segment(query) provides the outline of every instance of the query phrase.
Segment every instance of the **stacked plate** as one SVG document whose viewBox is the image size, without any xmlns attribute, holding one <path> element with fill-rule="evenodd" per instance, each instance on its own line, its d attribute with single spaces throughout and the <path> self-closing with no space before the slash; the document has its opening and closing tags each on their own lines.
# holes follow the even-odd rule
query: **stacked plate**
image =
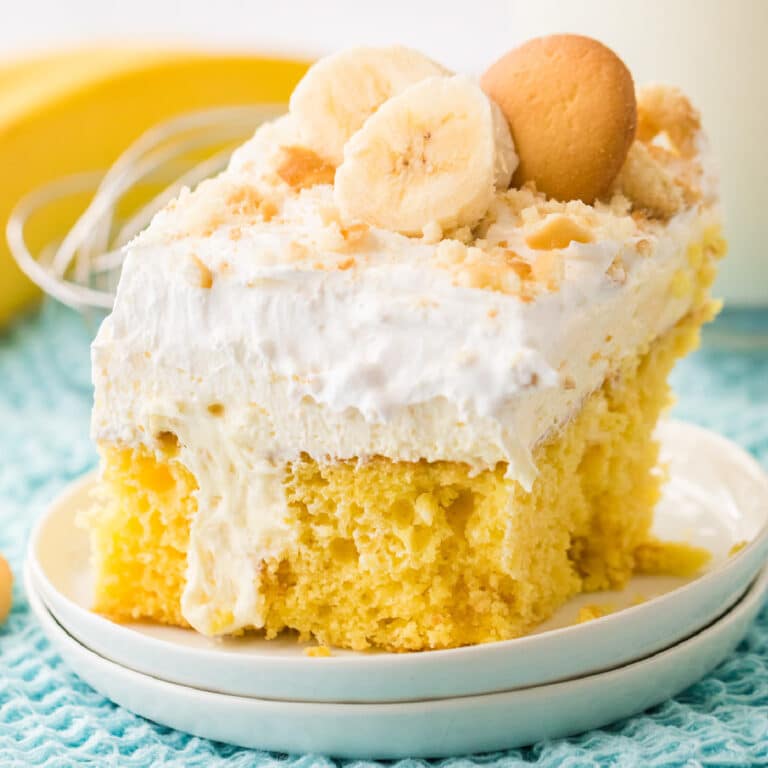
<svg viewBox="0 0 768 768">
<path fill-rule="evenodd" d="M 768 594 L 768 570 L 761 571 L 768 555 L 768 479 L 751 457 L 726 440 L 697 427 L 669 421 L 659 428 L 670 479 L 657 512 L 655 532 L 663 538 L 706 546 L 714 555 L 707 571 L 694 580 L 638 575 L 623 592 L 591 594 L 574 599 L 533 635 L 514 640 L 452 650 L 405 654 L 334 652 L 331 657 L 312 657 L 292 638 L 268 641 L 254 636 L 213 641 L 190 631 L 141 623 L 118 625 L 88 611 L 91 591 L 87 534 L 75 526 L 75 514 L 88 503 L 93 477 L 86 477 L 65 491 L 42 518 L 31 537 L 25 575 L 30 604 L 43 629 L 75 672 L 111 700 L 156 722 L 216 740 L 281 752 L 312 752 L 344 757 L 393 758 L 408 756 L 436 757 L 507 748 L 595 728 L 642 710 L 678 693 L 715 667 L 739 642 Z M 579 609 L 589 604 L 612 607 L 612 613 L 585 623 L 577 623 Z"/>
</svg>

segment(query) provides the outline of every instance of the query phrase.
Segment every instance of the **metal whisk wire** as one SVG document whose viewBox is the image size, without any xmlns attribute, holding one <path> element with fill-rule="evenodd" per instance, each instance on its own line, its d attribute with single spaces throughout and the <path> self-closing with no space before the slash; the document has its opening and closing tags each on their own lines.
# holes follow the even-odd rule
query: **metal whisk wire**
<svg viewBox="0 0 768 768">
<path fill-rule="evenodd" d="M 219 108 L 183 115 L 153 126 L 131 145 L 105 173 L 84 173 L 58 179 L 35 190 L 19 201 L 9 218 L 5 232 L 10 250 L 22 271 L 48 294 L 77 309 L 111 309 L 124 255 L 123 247 L 145 227 L 156 213 L 185 186 L 191 187 L 222 170 L 236 146 L 246 140 L 261 123 L 277 116 L 284 110 L 284 105 L 263 105 Z M 92 191 L 93 195 L 89 204 L 59 243 L 48 243 L 34 255 L 24 234 L 30 218 L 58 200 Z M 151 198 L 121 221 L 118 208 L 125 195 L 139 184 L 163 185 Z"/>
</svg>

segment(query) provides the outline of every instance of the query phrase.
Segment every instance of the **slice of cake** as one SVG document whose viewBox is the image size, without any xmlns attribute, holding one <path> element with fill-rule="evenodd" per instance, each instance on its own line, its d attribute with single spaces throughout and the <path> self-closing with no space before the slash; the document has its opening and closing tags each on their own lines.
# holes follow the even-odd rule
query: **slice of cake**
<svg viewBox="0 0 768 768">
<path fill-rule="evenodd" d="M 96 576 L 95 610 L 118 620 L 149 618 L 215 635 L 256 629 L 271 637 L 288 628 L 324 644 L 360 649 L 375 646 L 397 651 L 440 648 L 512 638 L 528 631 L 578 591 L 621 587 L 640 564 L 661 482 L 653 433 L 660 412 L 671 400 L 666 380 L 674 361 L 697 344 L 699 326 L 714 314 L 708 291 L 722 249 L 715 189 L 697 113 L 679 91 L 658 85 L 636 93 L 629 73 L 615 54 L 589 38 L 560 36 L 533 41 L 498 61 L 478 84 L 403 48 L 349 50 L 318 62 L 294 91 L 288 115 L 262 127 L 234 156 L 226 172 L 178 196 L 129 247 L 115 306 L 93 345 L 94 398 L 93 433 L 102 457 L 99 502 L 89 516 Z"/>
</svg>

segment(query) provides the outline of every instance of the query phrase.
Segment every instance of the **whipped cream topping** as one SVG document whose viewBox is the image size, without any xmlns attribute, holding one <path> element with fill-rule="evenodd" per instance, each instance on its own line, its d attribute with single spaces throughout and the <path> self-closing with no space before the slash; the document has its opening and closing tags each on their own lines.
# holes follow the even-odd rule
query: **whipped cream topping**
<svg viewBox="0 0 768 768">
<path fill-rule="evenodd" d="M 258 586 L 263 565 L 294 544 L 281 483 L 286 464 L 305 453 L 319 461 L 384 456 L 397 461 L 462 461 L 478 471 L 504 462 L 508 478 L 530 488 L 537 472 L 532 457 L 536 445 L 567 421 L 622 357 L 655 338 L 691 309 L 691 295 L 673 288 L 691 268 L 685 251 L 718 216 L 707 199 L 664 223 L 637 223 L 621 206 L 569 204 L 562 210 L 584 219 L 592 240 L 558 249 L 563 269 L 556 286 L 523 299 L 519 292 L 471 287 L 442 265 L 446 240 L 435 242 L 364 226 L 352 241 L 334 214 L 333 187 L 321 184 L 296 192 L 278 178 L 279 150 L 296 136 L 289 118 L 260 129 L 253 141 L 236 153 L 227 173 L 179 197 L 129 248 L 113 313 L 102 325 L 92 349 L 95 395 L 92 430 L 95 441 L 154 448 L 161 433 L 174 432 L 180 443 L 180 459 L 198 479 L 198 511 L 192 527 L 183 613 L 193 627 L 210 635 L 263 624 L 264 604 Z M 510 248 L 522 262 L 535 266 L 542 253 L 529 245 L 530 233 L 554 214 L 536 205 L 531 192 L 498 193 L 485 222 L 481 248 Z"/>
<path fill-rule="evenodd" d="M 529 454 L 538 441 L 566 417 L 583 396 L 600 384 L 612 360 L 663 331 L 687 310 L 689 297 L 672 297 L 666 287 L 677 270 L 686 268 L 685 246 L 706 223 L 692 210 L 669 224 L 663 234 L 636 236 L 654 249 L 653 256 L 639 255 L 625 239 L 571 244 L 564 250 L 565 276 L 561 287 L 525 304 L 517 296 L 454 285 L 449 272 L 434 265 L 438 246 L 385 231 L 371 231 L 352 268 L 315 268 L 305 261 L 292 263 L 290 253 L 296 242 L 332 264 L 339 254 L 320 252 L 318 208 L 329 202 L 330 188 L 315 187 L 285 205 L 281 219 L 252 228 L 232 242 L 225 228 L 213 235 L 165 242 L 141 237 L 128 253 L 115 311 L 104 325 L 93 347 L 97 397 L 93 423 L 95 439 L 130 443 L 151 438 L 156 416 L 181 418 L 188 408 L 222 403 L 223 415 L 203 418 L 255 431 L 266 457 L 287 462 L 303 452 L 320 459 L 384 455 L 396 460 L 441 459 L 465 462 L 478 469 L 506 461 L 509 476 L 529 486 L 534 473 Z M 501 220 L 489 227 L 488 240 L 505 240 L 524 252 L 523 231 Z M 198 261 L 211 271 L 212 287 L 203 289 L 195 279 Z M 620 254 L 625 274 L 619 284 L 605 273 Z"/>
</svg>

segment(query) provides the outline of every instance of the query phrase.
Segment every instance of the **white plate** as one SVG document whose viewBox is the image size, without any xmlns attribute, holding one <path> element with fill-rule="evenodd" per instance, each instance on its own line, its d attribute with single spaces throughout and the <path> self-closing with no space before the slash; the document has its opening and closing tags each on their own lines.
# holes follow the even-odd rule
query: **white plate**
<svg viewBox="0 0 768 768">
<path fill-rule="evenodd" d="M 680 644 L 644 660 L 614 670 L 561 683 L 485 695 L 399 703 L 371 704 L 342 704 L 275 701 L 213 693 L 166 682 L 122 667 L 92 652 L 73 638 L 54 620 L 37 593 L 27 564 L 25 576 L 30 606 L 45 633 L 72 669 L 94 688 L 118 704 L 152 721 L 206 738 L 252 748 L 291 753 L 319 753 L 341 757 L 391 759 L 405 757 L 439 757 L 505 749 L 585 731 L 637 713 L 682 691 L 712 669 L 735 647 L 758 612 L 768 592 L 768 570 L 764 571 L 742 600 L 714 624 Z"/>
<path fill-rule="evenodd" d="M 87 534 L 73 525 L 74 514 L 87 503 L 92 477 L 86 478 L 65 491 L 42 518 L 31 538 L 28 557 L 37 586 L 48 608 L 69 633 L 93 651 L 126 667 L 173 682 L 222 693 L 292 701 L 369 702 L 402 701 L 479 694 L 553 682 L 605 670 L 648 656 L 698 631 L 723 613 L 740 596 L 765 562 L 768 546 L 768 480 L 753 458 L 725 439 L 692 425 L 672 422 L 660 426 L 664 460 L 670 463 L 670 479 L 657 512 L 656 531 L 665 538 L 688 541 L 708 547 L 714 556 L 707 573 L 691 582 L 661 577 L 636 577 L 623 593 L 601 593 L 579 596 L 562 609 L 535 634 L 524 638 L 453 650 L 406 654 L 336 652 L 333 658 L 307 658 L 304 647 L 291 638 L 269 641 L 253 635 L 238 639 L 211 640 L 191 631 L 144 623 L 116 624 L 90 612 L 91 588 Z M 579 606 L 589 603 L 608 604 L 625 609 L 586 624 L 574 625 Z M 752 542 L 733 557 L 728 554 L 734 543 Z M 638 597 L 654 598 L 633 606 Z"/>
</svg>

